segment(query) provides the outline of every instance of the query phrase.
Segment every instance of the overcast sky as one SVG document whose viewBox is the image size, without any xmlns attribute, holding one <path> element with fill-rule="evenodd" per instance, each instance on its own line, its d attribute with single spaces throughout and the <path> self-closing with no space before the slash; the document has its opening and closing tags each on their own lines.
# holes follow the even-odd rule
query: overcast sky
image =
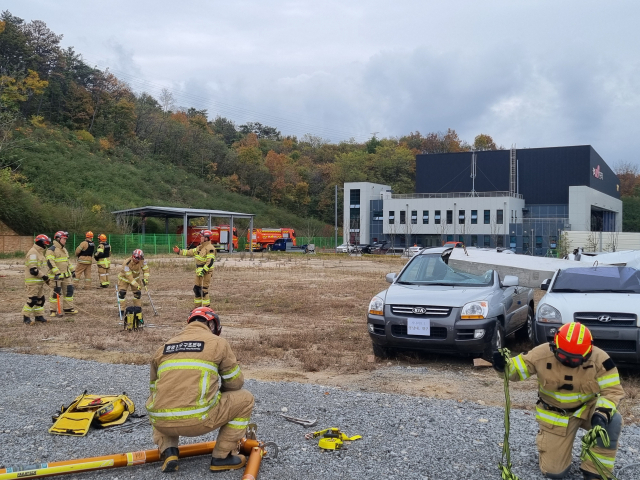
<svg viewBox="0 0 640 480">
<path fill-rule="evenodd" d="M 621 160 L 639 163 L 635 143 L 640 122 L 640 3 L 636 0 L 432 0 L 307 1 L 237 0 L 230 2 L 207 0 L 166 1 L 4 0 L 2 8 L 27 21 L 41 19 L 56 33 L 64 35 L 62 46 L 73 46 L 89 64 L 109 69 L 138 92 L 143 90 L 157 97 L 164 86 L 172 91 L 179 106 L 206 108 L 211 119 L 220 114 L 239 124 L 254 120 L 277 128 L 284 134 L 313 134 L 335 142 L 351 138 L 363 142 L 375 132 L 379 138 L 452 129 L 470 143 L 479 132 L 491 135 L 498 144 L 520 148 L 591 144 L 611 167 Z"/>
</svg>

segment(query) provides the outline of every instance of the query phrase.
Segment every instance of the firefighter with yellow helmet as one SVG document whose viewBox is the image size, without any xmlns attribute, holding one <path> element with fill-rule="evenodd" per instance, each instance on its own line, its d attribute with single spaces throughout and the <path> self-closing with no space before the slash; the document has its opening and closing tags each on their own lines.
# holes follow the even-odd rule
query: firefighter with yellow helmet
<svg viewBox="0 0 640 480">
<path fill-rule="evenodd" d="M 48 269 L 45 254 L 47 247 L 51 244 L 51 240 L 47 235 L 41 234 L 36 237 L 34 244 L 27 254 L 25 260 L 25 284 L 27 292 L 27 300 L 22 310 L 24 324 L 29 325 L 34 324 L 30 318 L 33 314 L 35 322 L 47 323 L 47 319 L 43 316 L 44 310 L 45 299 L 44 290 L 44 284 L 49 282 L 49 278 L 47 274 Z"/>
<path fill-rule="evenodd" d="M 105 234 L 99 234 L 99 244 L 94 257 L 97 262 L 100 285 L 101 288 L 107 288 L 110 286 L 109 275 L 110 264 L 111 266 L 110 255 L 111 247 Z"/>
<path fill-rule="evenodd" d="M 75 277 L 74 266 L 70 263 L 68 251 L 65 246 L 69 235 L 67 231 L 59 231 L 54 234 L 53 244 L 47 249 L 46 258 L 49 271 L 49 277 L 53 276 L 54 284 L 49 300 L 50 302 L 50 317 L 61 316 L 65 314 L 75 314 L 79 312 L 74 308 L 74 292 L 73 277 Z M 63 307 L 62 312 L 58 312 L 58 306 L 59 302 Z"/>
<path fill-rule="evenodd" d="M 216 250 L 211 241 L 214 233 L 209 230 L 202 230 L 200 233 L 200 245 L 191 249 L 180 249 L 177 245 L 172 250 L 179 255 L 195 257 L 196 265 L 196 270 L 195 283 L 193 289 L 195 297 L 194 302 L 196 307 L 210 305 L 209 289 L 212 273 L 214 266 Z"/>
<path fill-rule="evenodd" d="M 78 259 L 75 272 L 76 274 L 75 279 L 76 283 L 80 288 L 84 288 L 85 285 L 90 288 L 92 279 L 91 274 L 91 268 L 93 261 L 93 256 L 95 249 L 95 245 L 93 241 L 94 234 L 91 230 L 85 233 L 85 240 L 78 245 L 75 250 L 75 254 Z"/>
<path fill-rule="evenodd" d="M 142 286 L 146 286 L 150 280 L 149 267 L 141 249 L 135 249 L 132 254 L 122 265 L 118 275 L 118 282 L 117 286 L 118 294 L 118 301 L 121 315 L 124 320 L 124 329 L 131 330 L 140 328 L 144 325 L 142 312 L 141 291 Z M 126 308 L 126 294 L 129 289 L 133 292 L 133 297 L 132 306 Z"/>
<path fill-rule="evenodd" d="M 494 352 L 493 367 L 500 373 L 507 367 L 511 381 L 518 381 L 537 376 L 539 386 L 536 413 L 539 429 L 536 441 L 539 453 L 539 466 L 545 477 L 558 479 L 566 477 L 571 467 L 573 443 L 578 429 L 588 430 L 597 425 L 605 429 L 609 436 L 610 445 L 606 448 L 599 438 L 592 452 L 610 474 L 613 470 L 618 443 L 623 422 L 617 406 L 624 395 L 616 365 L 607 353 L 592 344 L 592 335 L 587 327 L 577 322 L 571 322 L 560 327 L 551 343 L 539 345 L 529 352 L 510 359 L 508 366 L 500 352 Z M 587 457 L 583 460 L 580 468 L 585 480 L 603 479 L 591 459 Z"/>
<path fill-rule="evenodd" d="M 222 329 L 218 315 L 210 307 L 197 307 L 189 315 L 186 328 L 159 348 L 154 355 L 150 367 L 150 394 L 146 407 L 153 430 L 153 440 L 161 454 L 162 472 L 172 472 L 178 469 L 178 445 L 180 436 L 194 437 L 207 434 L 219 428 L 216 444 L 212 452 L 210 470 L 215 472 L 242 468 L 247 460 L 245 456 L 237 454 L 237 444 L 244 436 L 254 405 L 254 396 L 243 388 L 244 378 L 230 345 L 220 334 Z"/>
</svg>

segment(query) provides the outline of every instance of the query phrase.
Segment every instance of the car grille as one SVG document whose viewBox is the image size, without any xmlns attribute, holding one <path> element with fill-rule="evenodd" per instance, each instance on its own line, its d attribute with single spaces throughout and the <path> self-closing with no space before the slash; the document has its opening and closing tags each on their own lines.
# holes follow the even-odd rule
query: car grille
<svg viewBox="0 0 640 480">
<path fill-rule="evenodd" d="M 574 315 L 574 320 L 587 326 L 610 327 L 635 327 L 637 324 L 637 317 L 635 314 L 602 312 L 576 312 Z M 611 321 L 603 322 L 598 319 L 602 317 L 609 317 Z"/>
<path fill-rule="evenodd" d="M 407 305 L 391 305 L 391 312 L 395 315 L 424 315 L 430 317 L 446 317 L 450 315 L 452 308 L 450 307 L 433 306 Z M 424 309 L 424 313 L 418 314 L 413 312 L 414 308 L 420 308 Z"/>
<path fill-rule="evenodd" d="M 608 352 L 627 352 L 636 353 L 636 342 L 627 340 L 610 340 L 594 339 L 593 341 L 594 345 Z"/>
<path fill-rule="evenodd" d="M 419 339 L 447 339 L 447 327 L 431 327 L 430 330 L 431 336 L 417 335 L 411 335 L 407 334 L 407 325 L 391 325 L 391 334 L 395 337 L 401 337 Z"/>
</svg>

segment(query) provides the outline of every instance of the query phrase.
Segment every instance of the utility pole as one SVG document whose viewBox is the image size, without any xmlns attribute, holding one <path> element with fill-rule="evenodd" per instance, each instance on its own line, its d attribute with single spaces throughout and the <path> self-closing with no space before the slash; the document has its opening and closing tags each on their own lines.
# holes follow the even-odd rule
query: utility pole
<svg viewBox="0 0 640 480">
<path fill-rule="evenodd" d="M 335 224 L 334 230 L 335 236 L 334 253 L 338 254 L 337 253 L 337 248 L 338 226 L 338 219 L 337 221 L 338 215 L 337 213 L 338 209 L 338 186 L 336 183 L 335 188 L 335 210 L 334 214 Z"/>
</svg>

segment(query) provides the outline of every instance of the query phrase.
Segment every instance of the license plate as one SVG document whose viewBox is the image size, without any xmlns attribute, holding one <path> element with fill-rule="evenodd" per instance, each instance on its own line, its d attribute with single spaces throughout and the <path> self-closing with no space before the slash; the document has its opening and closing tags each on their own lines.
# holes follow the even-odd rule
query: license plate
<svg viewBox="0 0 640 480">
<path fill-rule="evenodd" d="M 416 319 L 409 318 L 407 321 L 407 335 L 413 335 L 430 336 L 430 319 Z"/>
</svg>

